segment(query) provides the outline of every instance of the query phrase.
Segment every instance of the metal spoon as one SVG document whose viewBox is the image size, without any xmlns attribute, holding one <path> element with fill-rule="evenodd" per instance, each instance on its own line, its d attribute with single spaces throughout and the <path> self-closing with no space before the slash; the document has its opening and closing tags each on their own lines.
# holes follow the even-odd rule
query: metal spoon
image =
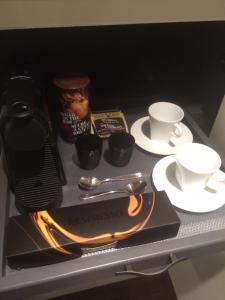
<svg viewBox="0 0 225 300">
<path fill-rule="evenodd" d="M 144 181 L 134 181 L 134 182 L 127 184 L 124 189 L 112 190 L 111 191 L 101 192 L 93 194 L 86 194 L 80 195 L 80 197 L 82 200 L 86 200 L 93 199 L 100 196 L 107 195 L 115 193 L 120 193 L 135 194 L 139 194 L 143 192 L 146 186 L 146 182 Z"/>
<path fill-rule="evenodd" d="M 81 177 L 79 182 L 79 186 L 84 189 L 91 190 L 95 188 L 103 183 L 107 183 L 116 181 L 131 180 L 138 178 L 140 178 L 144 175 L 140 172 L 136 172 L 138 173 L 129 174 L 125 175 L 117 176 L 110 178 L 108 178 L 101 180 L 95 177 Z"/>
</svg>

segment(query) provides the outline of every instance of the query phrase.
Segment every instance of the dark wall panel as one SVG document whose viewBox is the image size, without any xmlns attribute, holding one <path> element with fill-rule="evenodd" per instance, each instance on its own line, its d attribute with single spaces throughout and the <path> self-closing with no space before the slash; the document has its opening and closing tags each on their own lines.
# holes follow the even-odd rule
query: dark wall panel
<svg viewBox="0 0 225 300">
<path fill-rule="evenodd" d="M 0 73 L 3 78 L 9 69 L 17 67 L 24 68 L 28 65 L 36 71 L 48 86 L 55 74 L 66 71 L 84 72 L 90 75 L 92 80 L 91 88 L 92 100 L 92 107 L 112 107 L 117 105 L 121 107 L 129 105 L 135 106 L 149 104 L 157 99 L 170 99 L 185 105 L 195 103 L 202 105 L 205 116 L 207 120 L 205 130 L 209 131 L 225 91 L 225 22 L 194 22 L 192 23 L 179 23 L 109 26 L 19 30 L 12 30 L 0 31 Z"/>
</svg>

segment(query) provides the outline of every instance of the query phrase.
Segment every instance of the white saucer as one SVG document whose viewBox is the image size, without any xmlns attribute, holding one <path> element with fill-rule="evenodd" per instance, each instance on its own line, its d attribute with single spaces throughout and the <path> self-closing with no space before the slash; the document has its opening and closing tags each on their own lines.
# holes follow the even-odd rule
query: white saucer
<svg viewBox="0 0 225 300">
<path fill-rule="evenodd" d="M 190 130 L 187 126 L 182 123 L 181 124 L 182 130 L 183 128 L 183 133 L 181 137 L 178 137 L 173 139 L 176 145 L 176 146 L 173 146 L 167 143 L 159 142 L 160 141 L 151 140 L 149 137 L 150 133 L 149 132 L 149 117 L 147 116 L 148 117 L 143 117 L 134 122 L 132 126 L 130 131 L 133 136 L 134 136 L 136 144 L 141 148 L 145 150 L 146 151 L 157 154 L 164 155 L 175 154 L 176 152 L 176 148 L 181 145 L 185 143 L 191 143 L 193 140 L 193 136 Z"/>
<path fill-rule="evenodd" d="M 198 213 L 204 213 L 213 211 L 221 207 L 225 204 L 225 196 L 224 198 L 225 191 L 225 187 L 220 188 L 217 192 L 211 192 L 205 189 L 200 190 L 194 193 L 188 192 L 183 192 L 180 188 L 176 180 L 175 175 L 175 155 L 171 155 L 163 158 L 157 162 L 153 170 L 152 175 L 153 182 L 155 186 L 158 191 L 165 190 L 172 204 L 178 208 L 186 211 Z"/>
</svg>

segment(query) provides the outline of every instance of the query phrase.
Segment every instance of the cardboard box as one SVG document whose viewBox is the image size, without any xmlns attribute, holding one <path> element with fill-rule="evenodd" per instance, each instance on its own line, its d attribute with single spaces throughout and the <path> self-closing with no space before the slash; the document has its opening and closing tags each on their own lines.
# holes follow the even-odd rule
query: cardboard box
<svg viewBox="0 0 225 300">
<path fill-rule="evenodd" d="M 176 236 L 180 225 L 180 221 L 165 192 L 160 192 L 146 193 L 135 196 L 129 196 L 96 202 L 70 207 L 59 208 L 55 210 L 34 212 L 27 215 L 22 215 L 10 218 L 8 226 L 7 243 L 7 248 L 6 252 L 8 263 L 12 268 L 21 268 L 38 266 L 80 257 L 85 252 L 94 251 L 108 247 L 114 247 L 118 248 L 142 244 Z"/>
</svg>

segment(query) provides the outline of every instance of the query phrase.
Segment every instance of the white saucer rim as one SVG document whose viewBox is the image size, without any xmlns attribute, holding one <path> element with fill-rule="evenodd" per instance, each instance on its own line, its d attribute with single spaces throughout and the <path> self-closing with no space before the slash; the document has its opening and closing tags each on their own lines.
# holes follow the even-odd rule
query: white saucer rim
<svg viewBox="0 0 225 300">
<path fill-rule="evenodd" d="M 214 200 L 213 200 L 215 204 L 217 204 L 214 208 L 210 209 L 206 209 L 196 210 L 195 208 L 189 209 L 185 208 L 181 205 L 177 205 L 177 202 L 167 193 L 169 193 L 168 188 L 165 187 L 165 188 L 161 186 L 159 187 L 156 181 L 156 179 L 159 175 L 156 175 L 156 172 L 158 172 L 158 168 L 161 167 L 162 162 L 164 162 L 165 166 L 164 167 L 164 171 L 170 165 L 175 162 L 175 155 L 169 155 L 159 160 L 155 165 L 152 172 L 152 181 L 155 187 L 158 191 L 163 190 L 166 192 L 169 199 L 173 206 L 185 212 L 202 214 L 203 213 L 207 213 L 215 211 L 225 205 L 225 198 L 216 202 L 216 196 Z M 166 177 L 165 172 L 162 173 L 160 177 L 160 180 L 165 180 L 162 176 Z M 221 191 L 218 195 L 222 197 L 223 193 Z M 180 191 L 180 195 L 184 194 L 184 192 Z M 183 199 L 183 202 L 180 204 L 185 203 Z M 206 191 L 203 192 L 206 193 Z"/>
<path fill-rule="evenodd" d="M 156 151 L 147 147 L 143 146 L 143 143 L 140 143 L 137 138 L 137 134 L 133 132 L 137 129 L 137 124 L 140 123 L 140 126 L 138 126 L 140 129 L 142 125 L 149 117 L 147 116 L 137 119 L 132 125 L 130 131 L 130 133 L 134 136 L 136 145 L 146 152 L 155 154 L 160 155 L 171 155 L 176 153 L 177 146 L 175 146 L 173 147 L 168 144 L 164 143 L 161 143 L 157 141 L 152 141 L 153 144 L 158 144 L 159 148 L 160 146 L 160 145 L 164 147 L 168 146 L 167 150 L 165 151 Z M 193 143 L 193 135 L 191 131 L 188 127 L 187 125 L 182 122 L 181 123 L 182 125 L 188 133 L 188 134 L 190 137 L 187 142 Z M 150 146 L 151 143 L 151 140 L 149 138 L 148 142 Z M 142 132 L 141 130 L 138 131 Z M 179 146 L 182 144 L 178 145 Z"/>
</svg>

